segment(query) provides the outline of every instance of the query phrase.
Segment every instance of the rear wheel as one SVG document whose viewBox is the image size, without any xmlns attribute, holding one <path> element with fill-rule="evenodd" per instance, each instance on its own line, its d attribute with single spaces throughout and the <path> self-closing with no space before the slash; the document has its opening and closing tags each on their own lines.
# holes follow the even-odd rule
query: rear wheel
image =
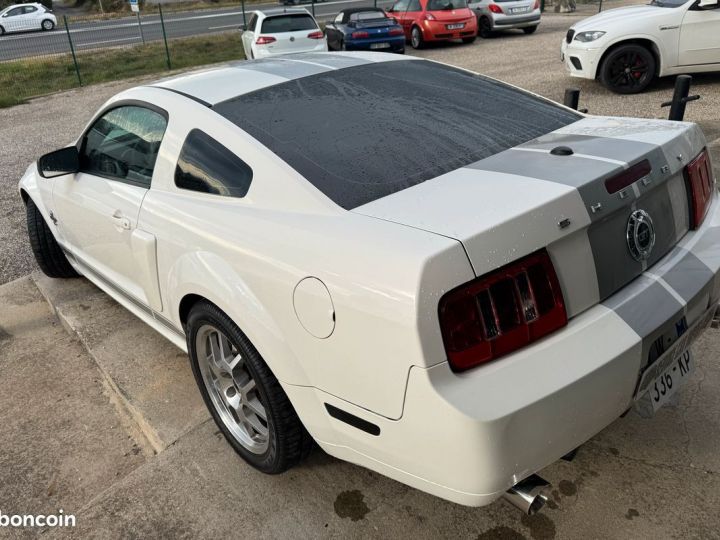
<svg viewBox="0 0 720 540">
<path fill-rule="evenodd" d="M 532 34 L 537 30 L 538 26 L 536 25 L 537 26 L 532 26 L 523 28 L 523 32 L 528 35 Z"/>
<path fill-rule="evenodd" d="M 485 17 L 481 17 L 478 21 L 478 35 L 485 39 L 492 37 L 492 26 L 489 20 Z"/>
<path fill-rule="evenodd" d="M 48 19 L 44 19 L 41 24 L 42 30 L 47 31 L 52 31 L 55 26 L 54 22 Z"/>
<path fill-rule="evenodd" d="M 414 26 L 411 31 L 411 46 L 415 49 L 420 49 L 424 47 L 424 42 L 421 30 L 416 26 Z"/>
<path fill-rule="evenodd" d="M 26 209 L 27 226 L 30 244 L 37 263 L 43 273 L 52 278 L 72 278 L 80 276 L 70 264 L 46 223 L 41 213 L 32 199 L 28 199 Z"/>
<path fill-rule="evenodd" d="M 193 373 L 204 400 L 219 428 L 236 452 L 252 466 L 265 473 L 274 474 L 282 472 L 301 461 L 310 451 L 314 442 L 303 426 L 283 389 L 260 355 L 244 334 L 225 313 L 209 302 L 201 301 L 190 312 L 187 323 L 187 342 Z"/>
<path fill-rule="evenodd" d="M 622 94 L 631 94 L 643 92 L 655 77 L 656 61 L 652 53 L 646 48 L 640 45 L 632 44 L 626 44 L 613 49 L 604 59 L 600 68 L 600 80 L 605 87 L 614 92 Z"/>
</svg>

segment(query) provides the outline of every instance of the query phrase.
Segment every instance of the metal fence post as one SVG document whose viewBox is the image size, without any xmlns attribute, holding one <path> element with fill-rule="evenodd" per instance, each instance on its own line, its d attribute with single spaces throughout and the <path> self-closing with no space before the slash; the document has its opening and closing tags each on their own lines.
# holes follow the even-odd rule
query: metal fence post
<svg viewBox="0 0 720 540">
<path fill-rule="evenodd" d="M 142 26 L 141 19 L 139 11 L 137 12 L 136 13 L 139 30 L 140 36 L 143 44 L 145 44 L 145 40 L 143 31 Z"/>
<path fill-rule="evenodd" d="M 603 0 L 600 0 L 599 4 L 599 8 L 598 12 L 601 12 L 602 10 L 602 8 Z"/>
<path fill-rule="evenodd" d="M 314 18 L 315 16 L 315 0 L 311 0 L 311 4 L 312 14 Z"/>
<path fill-rule="evenodd" d="M 166 31 L 164 23 L 164 19 L 163 15 L 162 4 L 158 4 L 161 26 L 166 54 L 166 58 L 167 66 L 168 70 L 172 69 L 171 66 L 171 62 L 167 39 Z"/>
<path fill-rule="evenodd" d="M 575 88 L 568 88 L 565 90 L 563 104 L 571 109 L 578 110 L 579 102 L 580 90 Z"/>
<path fill-rule="evenodd" d="M 66 15 L 63 15 L 63 18 L 67 36 L 70 48 L 75 69 L 79 85 L 81 86 L 83 85 L 78 63 L 74 47 L 69 28 L 68 20 Z"/>
<path fill-rule="evenodd" d="M 243 31 L 247 30 L 246 12 L 245 7 L 245 0 L 241 0 L 242 9 L 243 21 Z"/>
</svg>

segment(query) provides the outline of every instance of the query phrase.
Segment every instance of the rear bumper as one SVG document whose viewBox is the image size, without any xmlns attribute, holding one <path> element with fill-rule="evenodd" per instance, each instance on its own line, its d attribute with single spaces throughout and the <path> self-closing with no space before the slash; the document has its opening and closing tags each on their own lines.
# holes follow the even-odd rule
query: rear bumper
<svg viewBox="0 0 720 540">
<path fill-rule="evenodd" d="M 491 18 L 493 30 L 517 29 L 540 25 L 541 14 L 539 9 L 529 13 L 518 15 L 495 14 L 493 13 Z"/>
<path fill-rule="evenodd" d="M 656 338 L 685 318 L 689 326 L 716 308 L 720 294 L 720 205 L 717 198 L 701 229 L 686 236 L 675 249 L 635 281 L 604 302 L 573 318 L 566 328 L 514 354 L 462 374 L 453 373 L 445 362 L 426 369 L 415 366 L 410 369 L 402 418 L 395 420 L 381 417 L 316 389 L 289 387 L 287 391 L 310 432 L 328 453 L 377 471 L 409 485 L 460 504 L 482 506 L 498 498 L 509 487 L 560 458 L 605 428 L 630 407 L 649 346 Z M 329 403 L 379 427 L 379 435 L 367 433 L 327 415 L 323 404 Z"/>
<path fill-rule="evenodd" d="M 472 37 L 477 35 L 477 21 L 474 16 L 457 23 L 447 23 L 439 21 L 423 21 L 421 25 L 422 29 L 423 37 L 425 41 L 437 41 L 467 38 Z M 448 24 L 459 24 L 464 23 L 464 27 L 460 29 L 449 30 L 447 27 Z"/>
<path fill-rule="evenodd" d="M 381 38 L 354 40 L 346 40 L 345 43 L 346 50 L 351 51 L 369 51 L 371 50 L 381 52 L 384 50 L 397 52 L 405 49 L 405 35 Z M 388 48 L 383 48 L 379 49 L 373 48 L 373 44 L 384 44 L 386 43 L 390 45 Z"/>
<path fill-rule="evenodd" d="M 310 47 L 305 47 L 289 50 L 276 51 L 268 47 L 255 47 L 254 52 L 255 58 L 265 58 L 280 55 L 285 55 L 312 52 L 323 52 L 328 51 L 326 39 L 316 40 L 319 42 L 315 45 Z"/>
</svg>

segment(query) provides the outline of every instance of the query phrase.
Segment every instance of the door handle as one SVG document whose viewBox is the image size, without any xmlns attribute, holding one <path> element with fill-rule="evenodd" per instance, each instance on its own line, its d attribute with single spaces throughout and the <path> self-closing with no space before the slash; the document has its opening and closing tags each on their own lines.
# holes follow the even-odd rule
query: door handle
<svg viewBox="0 0 720 540">
<path fill-rule="evenodd" d="M 113 213 L 112 218 L 116 225 L 122 229 L 127 230 L 131 230 L 131 223 L 128 218 L 123 216 L 122 212 L 119 210 L 117 210 Z"/>
</svg>

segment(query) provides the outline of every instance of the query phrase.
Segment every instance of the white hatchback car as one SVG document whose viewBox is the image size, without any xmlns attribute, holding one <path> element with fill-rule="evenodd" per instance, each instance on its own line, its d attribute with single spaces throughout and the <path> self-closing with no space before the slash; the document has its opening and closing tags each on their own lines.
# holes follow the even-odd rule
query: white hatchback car
<svg viewBox="0 0 720 540">
<path fill-rule="evenodd" d="M 249 20 L 246 28 L 242 34 L 242 41 L 246 59 L 264 58 L 275 55 L 309 52 L 320 52 L 327 51 L 327 41 L 324 33 L 313 16 L 305 8 L 286 8 L 264 11 L 254 11 Z"/>
<path fill-rule="evenodd" d="M 28 3 L 26 4 L 18 4 L 10 6 L 0 12 L 0 35 L 11 32 L 16 32 L 36 30 L 42 30 L 49 31 L 54 29 L 57 24 L 56 18 L 53 12 L 39 3 Z"/>
<path fill-rule="evenodd" d="M 580 21 L 571 27 L 561 45 L 561 56 L 571 76 L 600 80 L 609 90 L 625 94 L 641 92 L 657 77 L 688 73 L 720 71 L 720 5 L 717 0 L 653 0 L 649 5 L 627 7 L 610 10 Z"/>
<path fill-rule="evenodd" d="M 264 472 L 280 472 L 301 460 L 314 440 L 329 453 L 444 498 L 467 505 L 486 505 L 504 494 L 528 512 L 538 508 L 536 472 L 585 442 L 632 407 L 649 416 L 688 380 L 694 366 L 689 346 L 713 317 L 720 297 L 720 206 L 704 137 L 696 124 L 587 116 L 498 81 L 423 59 L 375 53 L 321 53 L 235 63 L 120 92 L 100 109 L 73 145 L 44 156 L 28 167 L 18 186 L 27 208 L 29 238 L 40 267 L 52 277 L 83 275 L 188 354 L 201 394 L 227 440 L 246 461 Z"/>
</svg>

